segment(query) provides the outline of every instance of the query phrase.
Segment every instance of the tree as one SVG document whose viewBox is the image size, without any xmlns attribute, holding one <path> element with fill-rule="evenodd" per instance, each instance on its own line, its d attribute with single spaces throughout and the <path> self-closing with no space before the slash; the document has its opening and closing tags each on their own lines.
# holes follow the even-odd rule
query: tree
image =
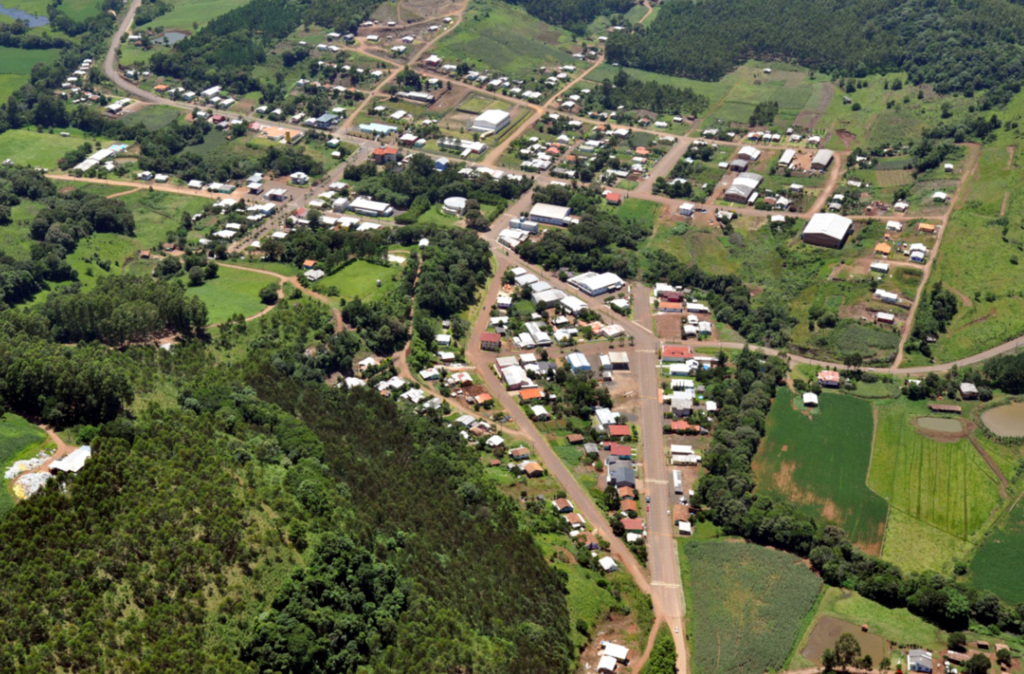
<svg viewBox="0 0 1024 674">
<path fill-rule="evenodd" d="M 1010 651 L 1005 648 L 1001 648 L 996 653 L 996 659 L 997 663 L 1008 668 L 1012 666 L 1012 655 Z"/>
<path fill-rule="evenodd" d="M 621 504 L 616 487 L 609 484 L 604 491 L 604 502 L 606 509 L 610 512 L 615 512 L 619 510 Z"/>
<path fill-rule="evenodd" d="M 278 299 L 278 283 L 270 283 L 259 290 L 259 295 L 261 302 L 267 305 L 275 305 Z"/>
<path fill-rule="evenodd" d="M 988 674 L 992 667 L 991 662 L 986 655 L 979 653 L 971 657 L 965 665 L 966 674 Z"/>
<path fill-rule="evenodd" d="M 952 632 L 948 635 L 947 644 L 948 649 L 960 652 L 966 651 L 967 639 L 966 635 L 962 632 L 956 631 L 958 632 Z"/>
<path fill-rule="evenodd" d="M 189 286 L 194 287 L 202 285 L 205 281 L 206 276 L 203 267 L 197 266 L 192 266 L 188 272 Z"/>
<path fill-rule="evenodd" d="M 844 633 L 836 641 L 834 647 L 834 651 L 836 659 L 836 665 L 842 669 L 845 670 L 851 666 L 855 665 L 861 654 L 861 648 L 854 635 L 850 633 Z"/>
</svg>

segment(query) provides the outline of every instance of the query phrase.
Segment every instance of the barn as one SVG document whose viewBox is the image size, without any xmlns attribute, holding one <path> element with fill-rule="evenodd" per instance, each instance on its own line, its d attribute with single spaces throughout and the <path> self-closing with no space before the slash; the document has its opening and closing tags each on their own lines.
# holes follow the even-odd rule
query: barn
<svg viewBox="0 0 1024 674">
<path fill-rule="evenodd" d="M 851 219 L 832 213 L 817 213 L 808 222 L 801 234 L 802 241 L 809 244 L 840 249 L 853 230 L 853 223 Z"/>
</svg>

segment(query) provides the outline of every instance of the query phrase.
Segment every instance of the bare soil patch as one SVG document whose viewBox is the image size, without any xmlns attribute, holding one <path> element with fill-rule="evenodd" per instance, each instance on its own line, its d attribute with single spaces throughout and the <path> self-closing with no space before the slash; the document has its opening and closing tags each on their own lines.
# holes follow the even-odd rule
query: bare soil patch
<svg viewBox="0 0 1024 674">
<path fill-rule="evenodd" d="M 653 317 L 656 332 L 661 339 L 677 340 L 682 338 L 682 314 L 658 314 Z"/>
<path fill-rule="evenodd" d="M 845 633 L 853 634 L 861 648 L 862 653 L 871 655 L 875 662 L 879 662 L 886 654 L 886 640 L 881 636 L 867 632 L 863 632 L 858 626 L 831 616 L 823 616 L 817 623 L 813 629 L 807 645 L 801 654 L 813 662 L 820 662 L 823 652 L 827 649 L 832 648 L 840 636 Z"/>
</svg>

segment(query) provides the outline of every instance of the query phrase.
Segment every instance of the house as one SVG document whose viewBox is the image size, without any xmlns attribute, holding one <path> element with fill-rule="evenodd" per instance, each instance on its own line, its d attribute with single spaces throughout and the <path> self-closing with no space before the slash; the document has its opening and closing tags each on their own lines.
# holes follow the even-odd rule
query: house
<svg viewBox="0 0 1024 674">
<path fill-rule="evenodd" d="M 501 337 L 496 333 L 486 332 L 481 335 L 481 349 L 489 351 L 500 351 L 501 345 Z"/>
<path fill-rule="evenodd" d="M 569 216 L 572 210 L 568 207 L 565 207 L 542 203 L 535 203 L 531 209 L 528 217 L 531 221 L 554 225 L 565 226 L 569 225 Z"/>
<path fill-rule="evenodd" d="M 622 524 L 626 532 L 644 532 L 644 524 L 642 520 L 643 519 L 627 517 L 621 519 Z"/>
<path fill-rule="evenodd" d="M 685 202 L 679 206 L 678 210 L 678 214 L 684 216 L 688 217 L 693 215 L 695 207 L 693 203 Z"/>
<path fill-rule="evenodd" d="M 607 427 L 609 436 L 615 438 L 628 438 L 632 437 L 632 432 L 630 427 L 625 424 L 612 424 Z"/>
<path fill-rule="evenodd" d="M 908 654 L 908 670 L 912 672 L 918 672 L 926 674 L 930 674 L 933 670 L 932 659 L 932 653 L 922 649 L 911 649 Z"/>
<path fill-rule="evenodd" d="M 737 154 L 737 158 L 750 162 L 756 162 L 761 155 L 761 151 L 751 146 L 742 146 Z"/>
<path fill-rule="evenodd" d="M 936 231 L 936 225 L 929 223 L 920 223 L 917 230 L 919 234 L 920 233 L 934 234 Z"/>
<path fill-rule="evenodd" d="M 566 514 L 574 511 L 574 506 L 568 499 L 564 498 L 553 500 L 552 504 L 558 514 Z"/>
<path fill-rule="evenodd" d="M 695 355 L 691 347 L 687 346 L 673 345 L 664 345 L 662 352 L 662 361 L 667 363 L 682 362 L 688 361 L 694 359 Z"/>
<path fill-rule="evenodd" d="M 778 165 L 785 167 L 788 167 L 792 163 L 796 156 L 796 151 L 792 149 L 788 149 L 783 152 L 778 161 Z"/>
<path fill-rule="evenodd" d="M 588 443 L 584 443 L 582 450 L 584 455 L 599 455 L 599 446 L 595 443 L 590 442 Z"/>
<path fill-rule="evenodd" d="M 567 521 L 572 529 L 582 529 L 585 525 L 585 521 L 581 515 L 576 513 L 571 513 L 564 515 L 565 520 Z"/>
<path fill-rule="evenodd" d="M 635 501 L 637 497 L 635 489 L 629 486 L 622 486 L 617 488 L 617 493 L 621 501 L 622 500 L 629 499 Z"/>
<path fill-rule="evenodd" d="M 965 400 L 977 399 L 978 395 L 978 390 L 975 384 L 968 382 L 962 382 L 959 387 L 960 389 L 961 397 Z"/>
<path fill-rule="evenodd" d="M 882 262 L 873 262 L 870 266 L 870 271 L 885 274 L 889 273 L 890 266 L 888 263 Z"/>
<path fill-rule="evenodd" d="M 874 249 L 874 253 L 877 255 L 887 256 L 891 254 L 892 248 L 890 244 L 886 243 L 880 243 L 875 245 Z"/>
<path fill-rule="evenodd" d="M 832 370 L 822 370 L 817 375 L 817 379 L 819 384 L 824 387 L 837 388 L 840 386 L 840 375 L 838 371 Z"/>
<path fill-rule="evenodd" d="M 590 363 L 584 354 L 577 352 L 569 354 L 566 358 L 566 360 L 573 372 L 588 372 L 592 370 Z"/>
<path fill-rule="evenodd" d="M 602 570 L 608 573 L 616 571 L 618 567 L 613 559 L 609 556 L 605 556 L 598 561 L 599 565 L 601 566 Z"/>
<path fill-rule="evenodd" d="M 522 470 L 529 478 L 540 477 L 544 475 L 544 469 L 539 463 L 532 461 L 528 461 L 523 466 Z"/>
<path fill-rule="evenodd" d="M 878 323 L 890 324 L 895 324 L 896 318 L 894 314 L 887 312 L 876 312 L 875 317 Z"/>
<path fill-rule="evenodd" d="M 899 295 L 895 293 L 881 289 L 876 289 L 874 293 L 874 299 L 891 304 L 900 304 Z"/>
<path fill-rule="evenodd" d="M 620 461 L 608 466 L 608 484 L 616 487 L 627 486 L 634 488 L 636 487 L 636 482 L 634 470 L 631 462 L 624 462 Z"/>
<path fill-rule="evenodd" d="M 319 129 L 324 130 L 328 130 L 336 126 L 340 119 L 338 115 L 331 113 L 325 113 L 314 120 L 314 126 Z"/>
<path fill-rule="evenodd" d="M 541 405 L 532 405 L 530 408 L 531 414 L 535 420 L 540 421 L 550 420 L 550 415 L 546 409 Z"/>
<path fill-rule="evenodd" d="M 393 147 L 378 147 L 373 149 L 372 156 L 375 164 L 381 165 L 381 164 L 397 162 L 398 158 L 398 149 Z"/>
<path fill-rule="evenodd" d="M 688 506 L 683 504 L 675 504 L 673 507 L 673 523 L 677 524 L 680 522 L 689 522 L 690 518 L 690 511 Z"/>
<path fill-rule="evenodd" d="M 606 202 L 610 205 L 620 205 L 623 198 L 621 194 L 614 192 L 609 191 L 605 194 Z"/>
<path fill-rule="evenodd" d="M 895 221 L 889 220 L 886 225 L 886 231 L 901 232 L 903 228 L 903 224 L 899 221 Z"/>
<path fill-rule="evenodd" d="M 816 407 L 819 405 L 819 401 L 818 397 L 815 393 L 811 392 L 805 392 L 802 399 L 805 407 Z"/>
<path fill-rule="evenodd" d="M 834 158 L 834 151 L 826 149 L 821 149 L 813 156 L 811 163 L 811 168 L 815 170 L 824 170 L 830 165 Z"/>
<path fill-rule="evenodd" d="M 629 648 L 607 641 L 603 641 L 601 655 L 604 657 L 610 657 L 624 664 L 629 662 Z"/>
<path fill-rule="evenodd" d="M 520 393 L 520 400 L 523 401 L 540 400 L 544 398 L 544 394 L 542 390 L 538 388 L 528 388 L 522 390 Z"/>
<path fill-rule="evenodd" d="M 811 217 L 801 234 L 802 241 L 809 244 L 840 249 L 854 229 L 852 220 L 837 214 L 827 213 L 817 213 Z"/>
<path fill-rule="evenodd" d="M 305 270 L 312 269 L 317 265 L 316 260 L 308 259 L 303 262 L 302 268 Z"/>
<path fill-rule="evenodd" d="M 933 201 L 937 203 L 943 203 L 947 202 L 949 198 L 948 194 L 942 191 L 936 191 L 932 196 Z"/>
<path fill-rule="evenodd" d="M 483 133 L 497 133 L 509 125 L 511 120 L 510 114 L 506 111 L 494 109 L 490 109 L 485 111 L 476 117 L 471 126 L 470 130 Z"/>
<path fill-rule="evenodd" d="M 566 435 L 566 440 L 569 444 L 574 445 L 581 444 L 585 441 L 585 437 L 581 434 L 577 433 Z"/>
</svg>

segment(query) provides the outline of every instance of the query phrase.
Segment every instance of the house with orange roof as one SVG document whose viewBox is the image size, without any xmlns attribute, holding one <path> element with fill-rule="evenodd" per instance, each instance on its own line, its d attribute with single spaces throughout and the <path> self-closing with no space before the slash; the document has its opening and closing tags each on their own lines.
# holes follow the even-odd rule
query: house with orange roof
<svg viewBox="0 0 1024 674">
<path fill-rule="evenodd" d="M 605 196 L 606 202 L 610 205 L 620 205 L 623 198 L 621 194 L 614 192 L 608 191 Z"/>
<path fill-rule="evenodd" d="M 539 400 L 543 399 L 544 395 L 542 390 L 538 388 L 530 388 L 526 389 L 522 389 L 519 394 L 520 400 L 525 401 Z"/>
<path fill-rule="evenodd" d="M 823 370 L 818 373 L 817 378 L 819 384 L 824 387 L 839 388 L 841 379 L 839 372 L 834 370 Z"/>
<path fill-rule="evenodd" d="M 890 244 L 886 243 L 878 243 L 874 249 L 874 253 L 877 255 L 887 256 L 891 254 L 892 248 Z"/>
</svg>

